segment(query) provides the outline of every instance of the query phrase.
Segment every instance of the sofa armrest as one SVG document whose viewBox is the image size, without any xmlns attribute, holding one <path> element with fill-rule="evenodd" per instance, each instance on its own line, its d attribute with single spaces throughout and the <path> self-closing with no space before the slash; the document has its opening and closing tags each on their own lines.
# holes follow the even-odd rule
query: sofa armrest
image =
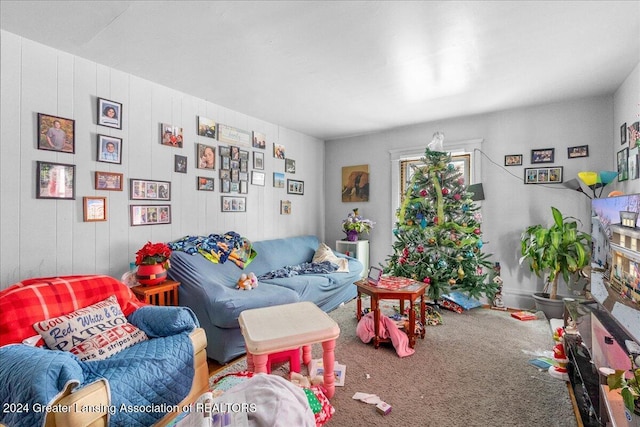
<svg viewBox="0 0 640 427">
<path fill-rule="evenodd" d="M 73 393 L 70 390 L 66 389 L 61 397 L 52 403 L 59 406 L 74 409 L 68 412 L 62 412 L 49 413 L 46 419 L 45 427 L 64 426 L 77 426 L 106 427 L 108 424 L 108 415 L 110 400 L 108 384 L 104 379 L 93 383 Z M 84 412 L 81 408 L 85 408 Z"/>
<path fill-rule="evenodd" d="M 192 310 L 186 307 L 154 306 L 146 306 L 140 308 L 129 315 L 128 318 L 129 322 L 145 332 L 150 337 L 164 337 L 178 334 L 184 332 L 188 332 L 199 326 L 198 320 Z"/>
</svg>

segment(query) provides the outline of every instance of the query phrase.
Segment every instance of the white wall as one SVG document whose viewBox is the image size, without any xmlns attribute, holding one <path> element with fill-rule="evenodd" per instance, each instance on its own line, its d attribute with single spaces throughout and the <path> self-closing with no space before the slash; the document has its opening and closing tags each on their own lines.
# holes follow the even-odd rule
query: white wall
<svg viewBox="0 0 640 427">
<path fill-rule="evenodd" d="M 390 193 L 391 181 L 398 178 L 391 175 L 389 151 L 422 145 L 426 148 L 434 131 L 444 131 L 445 143 L 481 139 L 483 155 L 476 152 L 476 162 L 480 162 L 485 199 L 482 203 L 484 251 L 493 254 L 492 261 L 501 263 L 505 302 L 510 307 L 532 308 L 531 291 L 542 287 L 542 281 L 529 273 L 528 268 L 519 266 L 519 236 L 526 226 L 538 223 L 548 224 L 551 220 L 551 206 L 557 207 L 566 215 L 575 216 L 582 221 L 584 231 L 589 232 L 590 201 L 586 196 L 558 185 L 524 185 L 524 167 L 531 167 L 531 149 L 555 148 L 555 166 L 564 166 L 564 182 L 576 177 L 578 171 L 609 169 L 615 164 L 612 150 L 613 96 L 602 96 L 531 107 L 404 127 L 374 134 L 330 141 L 326 143 L 326 235 L 329 242 L 345 237 L 340 230 L 341 221 L 353 207 L 359 207 L 361 214 L 377 223 L 370 237 L 371 265 L 382 264 L 391 253 L 393 240 L 391 230 L 395 221 L 391 208 L 393 197 Z M 341 203 L 341 167 L 357 164 L 370 164 L 370 201 L 366 203 Z M 567 147 L 589 144 L 589 158 L 567 159 Z M 523 166 L 504 167 L 504 156 L 510 154 L 523 154 Z"/>
<path fill-rule="evenodd" d="M 255 240 L 306 234 L 324 235 L 323 195 L 324 191 L 324 143 L 314 138 L 250 117 L 215 104 L 42 45 L 3 31 L 0 35 L 1 66 L 0 194 L 0 289 L 27 277 L 95 273 L 108 274 L 118 278 L 126 271 L 136 252 L 146 241 L 168 241 L 187 235 L 222 233 L 232 230 Z M 265 167 L 266 183 L 264 187 L 250 185 L 247 197 L 247 213 L 221 213 L 219 170 L 207 171 L 195 168 L 197 142 L 218 146 L 218 141 L 196 135 L 197 116 L 203 116 L 234 127 L 266 134 Z M 172 181 L 172 224 L 131 227 L 129 223 L 129 178 Z M 76 164 L 76 200 L 48 200 L 35 198 L 35 167 L 38 160 Z M 36 140 L 37 112 L 76 120 L 76 154 L 38 150 Z M 284 172 L 284 160 L 273 159 L 272 142 L 277 142 L 286 146 L 286 155 L 296 161 L 296 174 L 286 174 L 286 178 L 305 181 L 304 195 L 287 195 L 285 189 L 275 189 L 272 184 L 273 171 Z M 123 103 L 123 130 L 96 126 L 97 96 Z M 97 133 L 123 138 L 123 160 L 121 165 L 95 162 Z M 83 222 L 82 196 L 107 196 L 108 222 Z M 125 187 L 123 192 L 95 191 L 93 182 L 95 170 L 124 173 Z M 160 122 L 184 127 L 184 148 L 180 149 L 160 145 Z M 196 191 L 196 179 L 198 175 L 216 177 L 215 192 Z M 188 156 L 188 174 L 174 173 L 174 154 Z M 283 199 L 292 201 L 292 215 L 280 215 L 279 204 Z"/>
<path fill-rule="evenodd" d="M 617 170 L 616 161 L 618 152 L 625 147 L 629 147 L 629 142 L 625 145 L 621 145 L 620 128 L 625 122 L 627 126 L 640 121 L 640 64 L 638 64 L 632 72 L 618 89 L 615 94 L 614 99 L 614 119 L 612 132 L 614 143 L 612 147 L 614 162 L 610 170 Z M 614 188 L 627 194 L 640 192 L 640 180 L 629 180 L 618 183 L 617 180 L 614 184 Z M 627 129 L 627 140 L 629 139 Z"/>
</svg>

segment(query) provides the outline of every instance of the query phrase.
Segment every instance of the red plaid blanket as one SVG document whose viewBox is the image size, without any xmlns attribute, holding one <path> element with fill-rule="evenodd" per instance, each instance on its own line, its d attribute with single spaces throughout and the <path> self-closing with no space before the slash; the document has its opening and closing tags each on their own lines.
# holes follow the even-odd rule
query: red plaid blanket
<svg viewBox="0 0 640 427">
<path fill-rule="evenodd" d="M 112 277 L 101 275 L 92 275 L 88 276 L 69 276 L 28 279 L 17 283 L 4 290 L 0 291 L 0 312 L 2 316 L 0 323 L 0 346 L 12 343 L 21 343 L 24 339 L 37 335 L 32 325 L 39 321 L 66 314 L 101 301 L 112 295 L 116 296 L 123 312 L 127 316 L 138 308 L 147 304 L 139 301 L 130 289 L 125 285 Z"/>
</svg>

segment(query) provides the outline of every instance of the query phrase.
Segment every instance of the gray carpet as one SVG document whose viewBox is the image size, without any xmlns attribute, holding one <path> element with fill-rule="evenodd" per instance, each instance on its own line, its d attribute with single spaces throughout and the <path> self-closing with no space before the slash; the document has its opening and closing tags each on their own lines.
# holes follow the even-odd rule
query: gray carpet
<svg viewBox="0 0 640 427">
<path fill-rule="evenodd" d="M 434 426 L 527 426 L 563 427 L 577 426 L 566 383 L 553 378 L 545 371 L 540 371 L 528 363 L 532 353 L 553 349 L 553 343 L 547 320 L 520 321 L 510 317 L 509 313 L 485 309 L 476 309 L 459 314 L 442 310 L 444 325 L 427 327 L 425 340 L 417 339 L 415 355 L 400 359 L 391 344 L 383 344 L 377 351 L 371 344 L 365 344 L 356 336 L 355 300 L 329 313 L 340 324 L 341 334 L 336 347 L 336 359 L 347 366 L 345 386 L 336 388 L 336 395 L 330 400 L 337 411 L 328 426 L 395 426 L 399 427 Z M 385 416 L 378 414 L 374 406 L 352 399 L 355 392 L 374 393 L 392 406 L 392 412 Z M 226 368 L 216 376 L 246 368 L 246 363 L 244 359 Z M 313 357 L 321 357 L 321 345 L 313 345 Z M 286 365 L 273 370 L 275 374 L 286 375 Z"/>
</svg>

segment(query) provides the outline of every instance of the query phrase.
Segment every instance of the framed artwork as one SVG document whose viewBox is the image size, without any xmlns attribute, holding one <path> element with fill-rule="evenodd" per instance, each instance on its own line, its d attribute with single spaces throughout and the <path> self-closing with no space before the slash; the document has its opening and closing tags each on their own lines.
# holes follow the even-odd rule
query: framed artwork
<svg viewBox="0 0 640 427">
<path fill-rule="evenodd" d="M 554 163 L 554 154 L 555 148 L 548 148 L 546 149 L 537 149 L 531 150 L 531 164 L 550 163 Z"/>
<path fill-rule="evenodd" d="M 101 98 L 98 98 L 98 105 L 97 110 L 98 116 L 97 121 L 98 125 L 114 128 L 122 129 L 122 104 L 117 102 Z"/>
<path fill-rule="evenodd" d="M 171 205 L 130 205 L 130 220 L 131 226 L 167 224 L 171 224 Z"/>
<path fill-rule="evenodd" d="M 266 137 L 264 134 L 257 132 L 254 131 L 253 134 L 252 145 L 254 148 L 265 149 L 266 147 Z"/>
<path fill-rule="evenodd" d="M 245 150 L 239 150 L 239 158 L 241 161 L 245 161 L 248 162 L 249 158 L 249 152 Z"/>
<path fill-rule="evenodd" d="M 285 172 L 288 173 L 295 174 L 296 168 L 295 160 L 287 158 L 285 160 Z"/>
<path fill-rule="evenodd" d="M 41 199 L 75 199 L 75 165 L 40 161 L 37 161 L 36 174 L 36 198 Z"/>
<path fill-rule="evenodd" d="M 640 166 L 639 164 L 640 160 L 639 156 L 640 148 L 637 147 L 629 150 L 629 157 L 628 161 L 629 167 L 629 179 L 632 180 L 638 179 L 640 176 Z"/>
<path fill-rule="evenodd" d="M 618 180 L 619 182 L 629 180 L 629 171 L 628 164 L 629 150 L 628 146 L 617 153 L 617 158 Z"/>
<path fill-rule="evenodd" d="M 202 144 L 196 144 L 197 151 L 198 165 L 197 167 L 200 169 L 206 169 L 215 170 L 215 149 L 214 147 Z"/>
<path fill-rule="evenodd" d="M 220 157 L 230 157 L 231 155 L 230 147 L 228 146 L 219 146 L 219 153 Z"/>
<path fill-rule="evenodd" d="M 264 186 L 265 184 L 265 174 L 262 172 L 252 171 L 251 174 L 251 184 L 253 185 Z"/>
<path fill-rule="evenodd" d="M 242 172 L 248 172 L 248 160 L 245 160 L 241 159 L 239 165 L 239 170 Z"/>
<path fill-rule="evenodd" d="M 291 202 L 287 200 L 281 200 L 280 203 L 280 214 L 283 215 L 290 215 L 291 213 Z"/>
<path fill-rule="evenodd" d="M 522 154 L 513 154 L 511 155 L 505 155 L 504 164 L 506 166 L 521 166 L 522 164 Z"/>
<path fill-rule="evenodd" d="M 620 128 L 620 133 L 621 145 L 622 145 L 626 144 L 627 140 L 627 124 L 625 123 L 623 123 Z"/>
<path fill-rule="evenodd" d="M 99 171 L 95 171 L 95 189 L 98 190 L 119 191 L 123 190 L 123 173 L 115 173 Z"/>
<path fill-rule="evenodd" d="M 242 172 L 242 170 L 239 174 L 239 180 L 240 182 L 247 181 L 249 180 L 249 176 L 248 172 Z"/>
<path fill-rule="evenodd" d="M 158 181 L 135 179 L 130 179 L 130 200 L 160 200 L 169 201 L 171 198 L 171 183 L 166 181 Z"/>
<path fill-rule="evenodd" d="M 219 176 L 220 179 L 224 179 L 229 180 L 231 179 L 231 171 L 227 169 L 220 169 Z"/>
<path fill-rule="evenodd" d="M 83 216 L 84 222 L 90 222 L 105 221 L 107 220 L 106 213 L 106 197 L 83 197 Z"/>
<path fill-rule="evenodd" d="M 524 175 L 525 184 L 555 184 L 563 182 L 563 166 L 557 166 L 555 167 L 525 168 Z"/>
<path fill-rule="evenodd" d="M 240 188 L 239 193 L 242 194 L 247 194 L 248 192 L 248 181 L 240 181 Z"/>
<path fill-rule="evenodd" d="M 239 193 L 240 191 L 240 183 L 239 181 L 235 182 L 232 180 L 230 183 L 230 192 Z"/>
<path fill-rule="evenodd" d="M 183 147 L 183 128 L 163 123 L 161 126 L 161 144 L 174 147 L 181 148 Z"/>
<path fill-rule="evenodd" d="M 38 113 L 37 123 L 38 149 L 71 153 L 75 153 L 75 120 Z"/>
<path fill-rule="evenodd" d="M 285 149 L 284 145 L 282 145 L 274 143 L 273 146 L 273 157 L 279 159 L 285 159 Z"/>
<path fill-rule="evenodd" d="M 246 197 L 230 196 L 221 196 L 221 208 L 222 212 L 246 212 Z"/>
<path fill-rule="evenodd" d="M 356 202 L 369 201 L 369 165 L 358 165 L 354 166 L 348 166 L 342 167 L 342 202 Z"/>
<path fill-rule="evenodd" d="M 292 194 L 303 195 L 304 193 L 304 182 L 302 181 L 297 180 L 287 179 L 287 192 L 288 194 Z"/>
<path fill-rule="evenodd" d="M 570 159 L 572 158 L 587 157 L 589 156 L 588 145 L 584 145 L 580 146 L 568 147 L 568 158 Z"/>
<path fill-rule="evenodd" d="M 273 186 L 276 188 L 284 188 L 285 184 L 285 177 L 284 173 L 277 172 L 273 172 Z"/>
<path fill-rule="evenodd" d="M 253 153 L 253 168 L 259 170 L 264 170 L 264 153 L 255 151 Z"/>
<path fill-rule="evenodd" d="M 216 123 L 211 119 L 206 118 L 198 115 L 198 135 L 206 137 L 216 139 Z"/>
<path fill-rule="evenodd" d="M 218 141 L 225 143 L 232 144 L 238 144 L 246 146 L 251 146 L 251 140 L 252 140 L 250 132 L 237 128 L 223 124 L 218 123 Z"/>
<path fill-rule="evenodd" d="M 114 137 L 98 134 L 97 153 L 97 161 L 101 162 L 110 163 L 121 164 L 122 143 L 122 139 Z"/>
<path fill-rule="evenodd" d="M 174 171 L 178 173 L 187 173 L 187 156 L 175 155 L 174 158 Z"/>
<path fill-rule="evenodd" d="M 230 179 L 221 179 L 221 192 L 224 193 L 230 193 L 231 189 L 231 183 Z"/>
<path fill-rule="evenodd" d="M 222 157 L 220 158 L 221 162 L 220 169 L 223 170 L 230 170 L 231 168 L 231 162 L 230 157 Z"/>
<path fill-rule="evenodd" d="M 197 176 L 197 182 L 198 184 L 197 189 L 201 191 L 214 191 L 214 178 L 204 177 L 199 176 L 198 178 Z"/>
<path fill-rule="evenodd" d="M 640 147 L 640 122 L 635 122 L 630 126 L 628 127 L 629 135 L 629 148 L 631 149 L 636 147 Z"/>
</svg>

